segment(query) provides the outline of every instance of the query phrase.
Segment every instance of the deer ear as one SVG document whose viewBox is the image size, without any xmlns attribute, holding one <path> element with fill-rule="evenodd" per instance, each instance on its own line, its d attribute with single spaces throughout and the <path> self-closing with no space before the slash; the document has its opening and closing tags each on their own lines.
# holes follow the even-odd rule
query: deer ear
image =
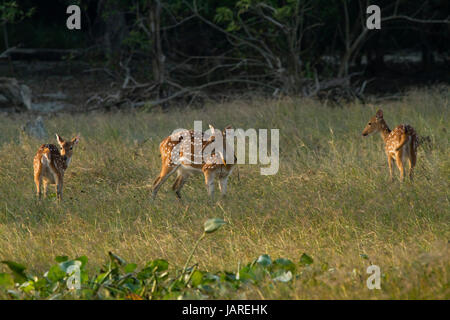
<svg viewBox="0 0 450 320">
<path fill-rule="evenodd" d="M 218 153 L 224 165 L 227 165 L 223 154 L 221 151 L 218 151 Z"/>
<path fill-rule="evenodd" d="M 56 133 L 56 137 L 59 144 L 62 145 L 64 143 L 64 139 L 62 138 L 57 134 Z"/>
<path fill-rule="evenodd" d="M 215 139 L 215 130 L 213 126 L 209 124 L 209 126 L 211 133 L 207 141 L 210 142 L 214 141 Z"/>
<path fill-rule="evenodd" d="M 380 109 L 379 109 L 376 114 L 376 116 L 378 119 L 382 119 L 383 117 L 383 111 Z"/>
<path fill-rule="evenodd" d="M 74 145 L 78 144 L 79 140 L 79 136 L 76 136 L 76 137 L 71 140 L 73 141 L 71 141 L 73 145 Z"/>
</svg>

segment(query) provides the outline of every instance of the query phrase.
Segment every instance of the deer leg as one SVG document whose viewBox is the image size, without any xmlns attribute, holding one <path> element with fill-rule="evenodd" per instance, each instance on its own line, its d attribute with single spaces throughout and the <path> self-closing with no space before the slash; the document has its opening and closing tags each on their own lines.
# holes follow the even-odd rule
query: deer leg
<svg viewBox="0 0 450 320">
<path fill-rule="evenodd" d="M 402 158 L 402 150 L 400 150 L 396 155 L 396 163 L 398 168 L 400 172 L 400 180 L 403 181 L 404 179 L 404 168 Z"/>
<path fill-rule="evenodd" d="M 389 169 L 390 177 L 390 181 L 393 181 L 393 160 L 392 156 L 388 155 L 388 161 Z"/>
<path fill-rule="evenodd" d="M 47 180 L 43 180 L 43 194 L 44 198 L 48 198 L 47 197 L 48 181 Z"/>
<path fill-rule="evenodd" d="M 40 188 L 42 181 L 42 165 L 39 160 L 34 159 L 34 180 L 36 187 L 36 194 L 39 199 L 41 198 L 41 188 Z"/>
<path fill-rule="evenodd" d="M 207 188 L 208 194 L 210 197 L 212 202 L 214 202 L 214 183 L 215 173 L 211 171 L 204 171 L 205 181 L 206 186 Z"/>
<path fill-rule="evenodd" d="M 219 188 L 223 197 L 225 197 L 227 189 L 227 186 L 228 176 L 225 177 L 220 179 L 219 182 Z"/>
<path fill-rule="evenodd" d="M 417 156 L 416 152 L 413 147 L 412 145 L 410 149 L 409 166 L 409 174 L 410 180 L 413 180 L 413 170 L 416 164 L 416 160 Z"/>
<path fill-rule="evenodd" d="M 180 192 L 187 180 L 187 176 L 179 172 L 181 171 L 178 171 L 178 176 L 172 188 L 175 192 L 178 198 L 181 199 L 181 195 Z"/>
<path fill-rule="evenodd" d="M 59 177 L 56 180 L 56 186 L 57 200 L 60 201 L 62 200 L 63 181 L 62 177 L 57 176 Z"/>
<path fill-rule="evenodd" d="M 154 200 L 158 191 L 162 184 L 177 170 L 179 166 L 163 166 L 159 176 L 154 182 L 152 189 L 152 196 Z"/>
<path fill-rule="evenodd" d="M 39 199 L 41 199 L 41 186 L 42 180 L 41 171 L 39 168 L 38 172 L 36 172 L 34 176 L 34 180 L 36 187 L 36 194 Z"/>
</svg>

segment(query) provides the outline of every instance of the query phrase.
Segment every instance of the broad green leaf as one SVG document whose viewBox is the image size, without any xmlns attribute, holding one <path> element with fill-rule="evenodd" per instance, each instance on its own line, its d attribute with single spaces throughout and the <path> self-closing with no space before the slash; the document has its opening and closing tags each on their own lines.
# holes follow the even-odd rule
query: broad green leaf
<svg viewBox="0 0 450 320">
<path fill-rule="evenodd" d="M 38 279 L 38 280 L 34 282 L 34 286 L 36 290 L 42 290 L 46 288 L 44 287 L 46 287 L 48 283 L 46 279 L 45 278 L 42 278 Z"/>
<path fill-rule="evenodd" d="M 367 254 L 360 254 L 361 258 L 366 259 L 366 260 L 370 258 L 369 257 Z"/>
<path fill-rule="evenodd" d="M 56 256 L 55 260 L 58 264 L 59 263 L 63 262 L 68 261 L 69 257 L 68 259 L 68 256 Z"/>
<path fill-rule="evenodd" d="M 272 261 L 269 255 L 265 254 L 260 256 L 259 256 L 256 262 L 263 266 L 268 266 L 272 264 Z"/>
<path fill-rule="evenodd" d="M 151 261 L 146 264 L 146 270 L 147 268 L 155 272 L 160 272 L 164 271 L 168 269 L 169 264 L 166 260 L 162 259 L 158 259 Z"/>
<path fill-rule="evenodd" d="M 127 273 L 129 273 L 134 272 L 134 271 L 137 267 L 138 266 L 134 263 L 130 263 L 128 264 L 124 267 L 124 271 Z"/>
<path fill-rule="evenodd" d="M 303 253 L 300 259 L 300 265 L 309 265 L 313 263 L 315 261 L 312 258 L 305 253 Z"/>
<path fill-rule="evenodd" d="M 11 261 L 1 261 L 1 262 L 9 267 L 9 268 L 13 273 L 14 281 L 17 283 L 22 283 L 26 281 L 27 279 L 27 277 L 24 271 L 26 268 L 26 267 L 18 263 Z"/>
<path fill-rule="evenodd" d="M 57 265 L 53 265 L 45 275 L 49 281 L 53 282 L 57 282 L 61 280 L 66 276 L 66 272 L 65 271 L 61 269 L 60 265 L 59 264 Z"/>
<path fill-rule="evenodd" d="M 256 264 L 252 266 L 248 265 L 244 267 L 238 272 L 237 279 L 241 281 L 246 281 L 251 280 L 255 282 L 262 280 L 266 273 L 265 269 L 261 266 L 258 264 Z"/>
<path fill-rule="evenodd" d="M 85 284 L 89 282 L 89 275 L 85 270 L 81 270 L 81 275 L 80 273 L 81 278 L 80 280 L 82 284 Z"/>
<path fill-rule="evenodd" d="M 126 288 L 131 292 L 136 293 L 142 287 L 138 284 L 132 282 L 134 281 L 131 279 L 130 279 L 122 285 L 125 289 Z"/>
<path fill-rule="evenodd" d="M 9 267 L 13 272 L 22 273 L 26 268 L 26 267 L 18 263 L 11 261 L 1 261 L 1 262 Z"/>
<path fill-rule="evenodd" d="M 204 232 L 207 233 L 211 233 L 216 231 L 217 230 L 226 223 L 223 219 L 217 218 L 213 218 L 208 220 L 204 223 Z"/>
<path fill-rule="evenodd" d="M 285 258 L 279 258 L 274 261 L 274 266 L 288 271 L 295 272 L 296 268 L 295 264 L 290 260 Z"/>
<path fill-rule="evenodd" d="M 110 273 L 108 272 L 103 273 L 99 274 L 96 278 L 95 283 L 100 284 L 104 282 L 104 281 Z"/>
<path fill-rule="evenodd" d="M 5 273 L 0 273 L 0 287 L 2 287 L 5 289 L 15 288 L 14 287 L 14 281 L 13 277 L 9 274 Z"/>
<path fill-rule="evenodd" d="M 27 281 L 23 283 L 22 283 L 19 287 L 20 290 L 26 293 L 30 293 L 31 292 L 35 289 L 33 281 Z"/>
<path fill-rule="evenodd" d="M 203 273 L 201 271 L 195 270 L 192 275 L 191 278 L 191 284 L 193 287 L 197 287 L 198 285 L 202 284 L 203 280 Z"/>
<path fill-rule="evenodd" d="M 88 261 L 88 258 L 84 255 L 82 256 L 81 256 L 75 259 L 76 260 L 80 261 L 82 263 L 80 268 L 83 269 L 84 269 Z"/>
</svg>

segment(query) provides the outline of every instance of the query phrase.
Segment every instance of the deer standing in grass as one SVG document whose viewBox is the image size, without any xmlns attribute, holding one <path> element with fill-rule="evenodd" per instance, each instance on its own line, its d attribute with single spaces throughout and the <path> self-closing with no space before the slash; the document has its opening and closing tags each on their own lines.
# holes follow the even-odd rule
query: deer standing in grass
<svg viewBox="0 0 450 320">
<path fill-rule="evenodd" d="M 54 144 L 43 144 L 38 150 L 34 158 L 34 179 L 36 186 L 37 197 L 41 198 L 41 185 L 43 185 L 44 198 L 46 197 L 48 184 L 56 185 L 57 199 L 62 200 L 63 179 L 65 171 L 70 164 L 73 152 L 73 147 L 79 143 L 79 137 L 76 137 L 69 141 L 64 140 L 57 133 L 56 136 L 58 143 L 61 148 L 61 152 Z"/>
<path fill-rule="evenodd" d="M 391 182 L 393 178 L 393 166 L 392 162 L 395 160 L 400 173 L 400 177 L 403 182 L 404 178 L 404 162 L 407 158 L 409 162 L 409 174 L 411 181 L 413 177 L 413 170 L 416 164 L 417 154 L 418 138 L 416 132 L 411 126 L 406 124 L 398 125 L 395 129 L 391 131 L 384 119 L 382 110 L 378 110 L 375 116 L 370 119 L 362 133 L 363 137 L 371 133 L 376 132 L 380 132 L 382 138 L 385 144 L 385 154 L 386 152 L 389 168 Z"/>
<path fill-rule="evenodd" d="M 181 199 L 180 191 L 190 175 L 194 173 L 203 173 L 209 196 L 214 200 L 214 180 L 216 176 L 219 178 L 219 185 L 221 193 L 224 197 L 226 193 L 228 179 L 234 168 L 236 160 L 232 163 L 226 163 L 225 159 L 223 155 L 226 151 L 227 141 L 226 130 L 231 129 L 231 125 L 227 127 L 221 132 L 210 126 L 212 135 L 207 140 L 204 132 L 191 130 L 187 130 L 173 134 L 164 139 L 160 144 L 160 151 L 162 163 L 160 174 L 153 183 L 152 194 L 154 199 L 158 191 L 161 186 L 173 173 L 177 172 L 177 177 L 172 187 L 175 192 L 177 197 Z M 215 139 L 215 134 L 221 134 L 224 144 L 223 153 L 217 150 L 213 151 L 209 156 L 204 157 L 203 152 Z M 201 154 L 195 153 L 195 149 L 201 150 Z M 201 160 L 194 160 L 201 156 Z"/>
</svg>

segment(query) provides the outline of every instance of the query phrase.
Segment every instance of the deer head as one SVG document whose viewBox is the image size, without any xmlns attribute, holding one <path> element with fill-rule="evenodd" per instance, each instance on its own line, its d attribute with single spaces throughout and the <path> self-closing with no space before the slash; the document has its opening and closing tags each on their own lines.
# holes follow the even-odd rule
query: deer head
<svg viewBox="0 0 450 320">
<path fill-rule="evenodd" d="M 384 121 L 383 118 L 383 110 L 379 109 L 376 114 L 376 115 L 371 118 L 368 122 L 365 128 L 362 133 L 363 136 L 366 136 L 374 132 L 378 132 L 378 131 L 382 130 L 382 125 Z"/>
<path fill-rule="evenodd" d="M 231 125 L 229 125 L 222 131 L 220 131 L 216 129 L 211 125 L 209 125 L 211 132 L 211 136 L 208 141 L 215 141 L 215 136 L 220 136 L 222 139 L 223 149 L 221 150 L 216 150 L 221 160 L 224 165 L 227 165 L 226 161 L 227 147 L 228 145 L 229 147 L 229 143 L 233 143 L 234 136 L 231 137 L 231 141 L 228 141 L 227 136 L 227 130 L 233 129 Z"/>
<path fill-rule="evenodd" d="M 57 134 L 56 135 L 57 141 L 61 148 L 61 155 L 65 157 L 66 158 L 67 164 L 69 164 L 73 153 L 73 147 L 78 144 L 79 140 L 79 136 L 74 137 L 72 140 L 68 141 L 65 140 Z"/>
</svg>

